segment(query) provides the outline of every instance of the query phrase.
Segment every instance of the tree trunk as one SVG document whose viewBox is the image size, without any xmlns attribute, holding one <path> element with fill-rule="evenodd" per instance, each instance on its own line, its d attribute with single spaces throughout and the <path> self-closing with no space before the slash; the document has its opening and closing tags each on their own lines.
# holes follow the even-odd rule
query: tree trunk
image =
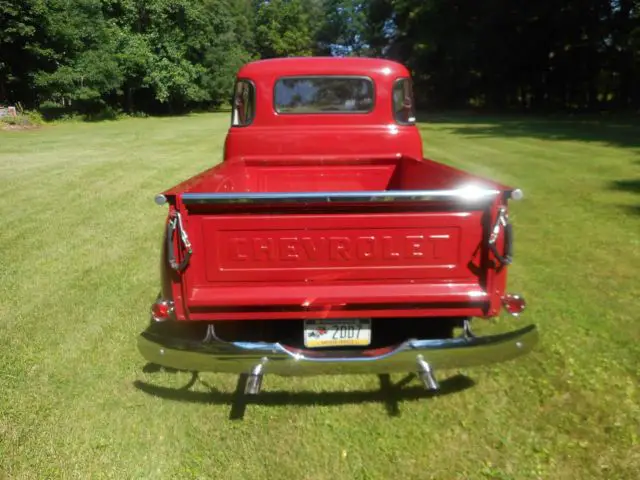
<svg viewBox="0 0 640 480">
<path fill-rule="evenodd" d="M 134 90 L 132 87 L 128 87 L 127 90 L 126 109 L 129 114 L 133 113 L 134 109 Z"/>
</svg>

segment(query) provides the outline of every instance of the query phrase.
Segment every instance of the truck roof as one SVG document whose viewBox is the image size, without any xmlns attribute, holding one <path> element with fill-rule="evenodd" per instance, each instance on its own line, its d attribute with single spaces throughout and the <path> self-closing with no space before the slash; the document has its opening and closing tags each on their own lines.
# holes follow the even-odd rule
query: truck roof
<svg viewBox="0 0 640 480">
<path fill-rule="evenodd" d="M 320 75 L 324 74 L 343 75 L 355 75 L 405 77 L 410 76 L 409 72 L 405 66 L 395 61 L 385 59 L 362 57 L 287 57 L 258 60 L 245 64 L 239 71 L 237 77 L 242 78 L 273 77 L 303 75 Z"/>
</svg>

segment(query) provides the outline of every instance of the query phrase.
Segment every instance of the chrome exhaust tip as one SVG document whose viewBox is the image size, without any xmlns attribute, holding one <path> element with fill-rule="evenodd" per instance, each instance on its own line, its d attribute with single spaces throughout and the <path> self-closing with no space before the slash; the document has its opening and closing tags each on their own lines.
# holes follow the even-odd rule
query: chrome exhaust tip
<svg viewBox="0 0 640 480">
<path fill-rule="evenodd" d="M 252 395 L 256 395 L 260 393 L 264 376 L 264 366 L 268 359 L 265 357 L 263 357 L 260 363 L 253 368 L 247 378 L 245 389 L 245 394 Z"/>
<path fill-rule="evenodd" d="M 418 374 L 426 389 L 431 391 L 435 391 L 439 390 L 439 385 L 435 377 L 432 369 L 430 365 L 424 359 L 422 355 L 418 355 L 417 359 L 418 369 Z"/>
<path fill-rule="evenodd" d="M 260 393 L 262 387 L 263 375 L 261 374 L 256 375 L 250 374 L 247 379 L 245 387 L 245 394 L 252 395 L 256 395 Z"/>
</svg>

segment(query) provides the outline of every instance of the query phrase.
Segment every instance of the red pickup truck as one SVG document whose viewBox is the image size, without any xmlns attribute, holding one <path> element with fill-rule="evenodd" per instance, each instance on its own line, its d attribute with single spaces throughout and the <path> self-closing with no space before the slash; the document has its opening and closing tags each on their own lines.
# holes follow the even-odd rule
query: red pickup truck
<svg viewBox="0 0 640 480">
<path fill-rule="evenodd" d="M 470 327 L 471 318 L 492 318 L 504 311 L 516 317 L 526 308 L 523 297 L 505 291 L 507 272 L 513 255 L 513 237 L 507 202 L 522 198 L 521 191 L 424 158 L 420 134 L 416 124 L 411 76 L 403 65 L 379 58 L 309 58 L 266 59 L 244 65 L 237 74 L 231 118 L 222 163 L 155 196 L 157 204 L 169 206 L 161 258 L 161 293 L 151 309 L 151 323 L 138 339 L 139 352 L 151 363 L 183 370 L 225 372 L 247 375 L 245 393 L 259 393 L 264 374 L 289 375 L 416 372 L 429 390 L 439 388 L 434 372 L 509 360 L 528 353 L 539 339 L 535 325 L 493 336 L 475 336 Z"/>
</svg>

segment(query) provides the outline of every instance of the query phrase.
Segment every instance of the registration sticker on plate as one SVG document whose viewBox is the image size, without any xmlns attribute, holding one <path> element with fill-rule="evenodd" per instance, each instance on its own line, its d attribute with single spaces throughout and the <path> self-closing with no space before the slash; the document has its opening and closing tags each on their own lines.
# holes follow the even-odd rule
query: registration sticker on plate
<svg viewBox="0 0 640 480">
<path fill-rule="evenodd" d="M 305 347 L 311 348 L 318 347 L 349 346 L 368 346 L 371 342 L 371 319 L 323 319 L 321 320 L 305 320 L 304 325 L 304 339 Z"/>
</svg>

